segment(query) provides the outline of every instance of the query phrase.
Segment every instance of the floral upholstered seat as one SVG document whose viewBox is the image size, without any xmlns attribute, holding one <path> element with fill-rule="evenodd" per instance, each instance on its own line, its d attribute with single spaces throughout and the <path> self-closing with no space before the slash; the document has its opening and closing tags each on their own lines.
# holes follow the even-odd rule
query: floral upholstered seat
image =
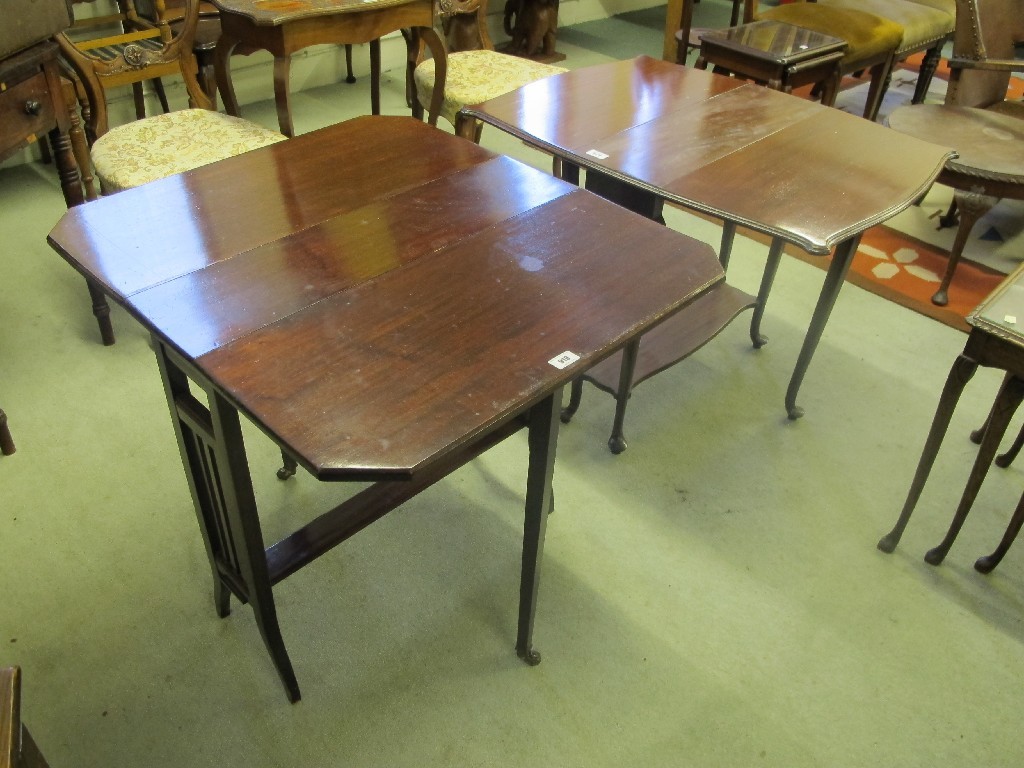
<svg viewBox="0 0 1024 768">
<path fill-rule="evenodd" d="M 498 96 L 540 79 L 565 72 L 564 68 L 537 62 L 519 57 L 486 49 L 450 53 L 447 58 L 447 71 L 441 115 L 456 128 L 457 134 L 478 141 L 479 131 L 472 119 L 459 120 L 458 113 L 464 106 L 479 103 Z M 433 91 L 434 79 L 434 61 L 428 58 L 417 66 L 414 74 L 417 92 L 424 109 L 429 108 L 429 98 Z"/>
<path fill-rule="evenodd" d="M 186 171 L 286 139 L 282 134 L 261 127 L 243 119 L 204 109 L 189 109 L 159 115 L 112 128 L 95 142 L 91 151 L 94 169 L 105 194 L 126 190 L 174 174 Z"/>
</svg>

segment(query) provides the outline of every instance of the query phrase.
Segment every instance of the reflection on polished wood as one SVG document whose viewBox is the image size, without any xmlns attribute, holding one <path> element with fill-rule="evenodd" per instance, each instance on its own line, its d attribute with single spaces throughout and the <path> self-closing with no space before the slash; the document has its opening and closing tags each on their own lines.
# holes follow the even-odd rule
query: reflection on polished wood
<svg viewBox="0 0 1024 768">
<path fill-rule="evenodd" d="M 803 414 L 795 399 L 864 230 L 882 222 L 909 205 L 928 189 L 950 155 L 947 150 L 906 136 L 894 137 L 887 128 L 794 96 L 643 56 L 634 59 L 579 69 L 540 81 L 465 110 L 472 117 L 496 126 L 548 152 L 568 166 L 577 166 L 608 180 L 648 197 L 647 213 L 657 215 L 664 200 L 725 220 L 722 259 L 727 262 L 734 226 L 744 226 L 774 238 L 752 321 L 751 335 L 756 347 L 767 341 L 758 330 L 784 243 L 791 243 L 814 255 L 834 254 L 787 391 L 786 408 L 790 419 Z"/>
<path fill-rule="evenodd" d="M 271 586 L 523 426 L 530 430 L 518 654 L 533 664 L 539 659 L 531 639 L 562 385 L 705 294 L 725 277 L 711 249 L 553 177 L 408 118 L 366 116 L 107 198 L 65 216 L 49 236 L 54 249 L 91 277 L 153 333 L 181 453 L 213 571 L 216 610 L 226 616 L 230 594 L 252 604 L 264 638 L 292 701 L 300 692 L 276 619 Z M 240 411 L 320 481 L 377 481 L 374 485 L 270 547 L 264 545 L 239 425 Z M 167 229 L 165 239 L 142 214 L 155 206 L 168 213 L 154 224 Z M 579 358 L 563 367 L 553 364 L 567 352 Z M 205 405 L 192 394 L 189 380 L 207 395 Z"/>
</svg>

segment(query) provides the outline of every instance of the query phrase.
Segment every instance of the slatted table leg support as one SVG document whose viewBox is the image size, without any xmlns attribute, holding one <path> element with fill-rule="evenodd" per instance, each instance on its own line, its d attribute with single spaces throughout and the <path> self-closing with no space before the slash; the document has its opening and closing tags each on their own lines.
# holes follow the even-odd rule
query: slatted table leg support
<svg viewBox="0 0 1024 768">
<path fill-rule="evenodd" d="M 260 633 L 291 702 L 300 700 L 300 691 L 278 624 L 262 534 L 237 410 L 212 387 L 208 388 L 209 407 L 205 406 L 191 394 L 184 362 L 157 340 L 155 346 L 181 456 L 213 575 L 215 604 L 219 617 L 228 616 L 230 593 L 252 606 Z M 201 382 L 193 371 L 192 381 Z"/>
</svg>

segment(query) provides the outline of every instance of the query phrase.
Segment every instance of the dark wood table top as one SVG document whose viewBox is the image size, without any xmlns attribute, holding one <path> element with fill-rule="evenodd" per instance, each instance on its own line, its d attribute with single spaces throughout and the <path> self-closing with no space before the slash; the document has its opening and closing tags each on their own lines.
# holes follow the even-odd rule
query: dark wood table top
<svg viewBox="0 0 1024 768">
<path fill-rule="evenodd" d="M 582 166 L 595 169 L 684 206 L 782 239 L 815 254 L 827 254 L 834 245 L 900 212 L 927 190 L 950 154 L 947 149 L 916 140 L 863 119 L 803 99 L 710 73 L 644 56 L 561 73 L 465 110 L 471 115 Z"/>
<path fill-rule="evenodd" d="M 89 203 L 65 215 L 48 238 L 54 248 L 211 380 L 227 398 L 320 479 L 407 477 L 495 428 L 724 279 L 712 249 L 541 172 L 405 117 L 364 117 Z M 561 369 L 549 362 L 568 351 L 580 359 Z"/>
</svg>

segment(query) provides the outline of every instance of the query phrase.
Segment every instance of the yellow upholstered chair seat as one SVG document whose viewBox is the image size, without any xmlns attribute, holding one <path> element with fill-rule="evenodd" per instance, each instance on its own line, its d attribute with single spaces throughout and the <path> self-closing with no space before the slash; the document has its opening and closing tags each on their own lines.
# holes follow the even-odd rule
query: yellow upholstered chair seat
<svg viewBox="0 0 1024 768">
<path fill-rule="evenodd" d="M 825 34 L 841 37 L 847 41 L 846 55 L 843 60 L 843 71 L 852 71 L 858 62 L 867 61 L 886 51 L 894 51 L 901 45 L 904 33 L 902 26 L 898 23 L 866 12 L 845 8 L 839 8 L 812 3 L 797 2 L 764 9 L 757 14 L 757 18 L 784 22 Z"/>
<path fill-rule="evenodd" d="M 441 116 L 457 128 L 457 116 L 462 107 L 479 103 L 504 94 L 537 80 L 565 72 L 564 68 L 545 64 L 491 50 L 484 49 L 450 53 L 447 58 L 447 71 Z M 429 108 L 429 101 L 434 86 L 434 63 L 432 59 L 426 59 L 417 66 L 414 73 L 417 93 L 424 109 Z"/>
<path fill-rule="evenodd" d="M 186 171 L 283 140 L 285 136 L 242 119 L 203 109 L 188 109 L 155 116 L 113 128 L 96 140 L 91 150 L 94 167 L 104 193 L 109 194 L 136 187 L 151 181 Z"/>
<path fill-rule="evenodd" d="M 827 7 L 851 10 L 858 10 L 886 18 L 897 23 L 903 27 L 903 37 L 897 49 L 897 58 L 906 51 L 919 51 L 932 44 L 942 42 L 952 34 L 955 26 L 955 15 L 928 5 L 915 2 L 886 0 L 819 0 L 820 4 Z"/>
</svg>

